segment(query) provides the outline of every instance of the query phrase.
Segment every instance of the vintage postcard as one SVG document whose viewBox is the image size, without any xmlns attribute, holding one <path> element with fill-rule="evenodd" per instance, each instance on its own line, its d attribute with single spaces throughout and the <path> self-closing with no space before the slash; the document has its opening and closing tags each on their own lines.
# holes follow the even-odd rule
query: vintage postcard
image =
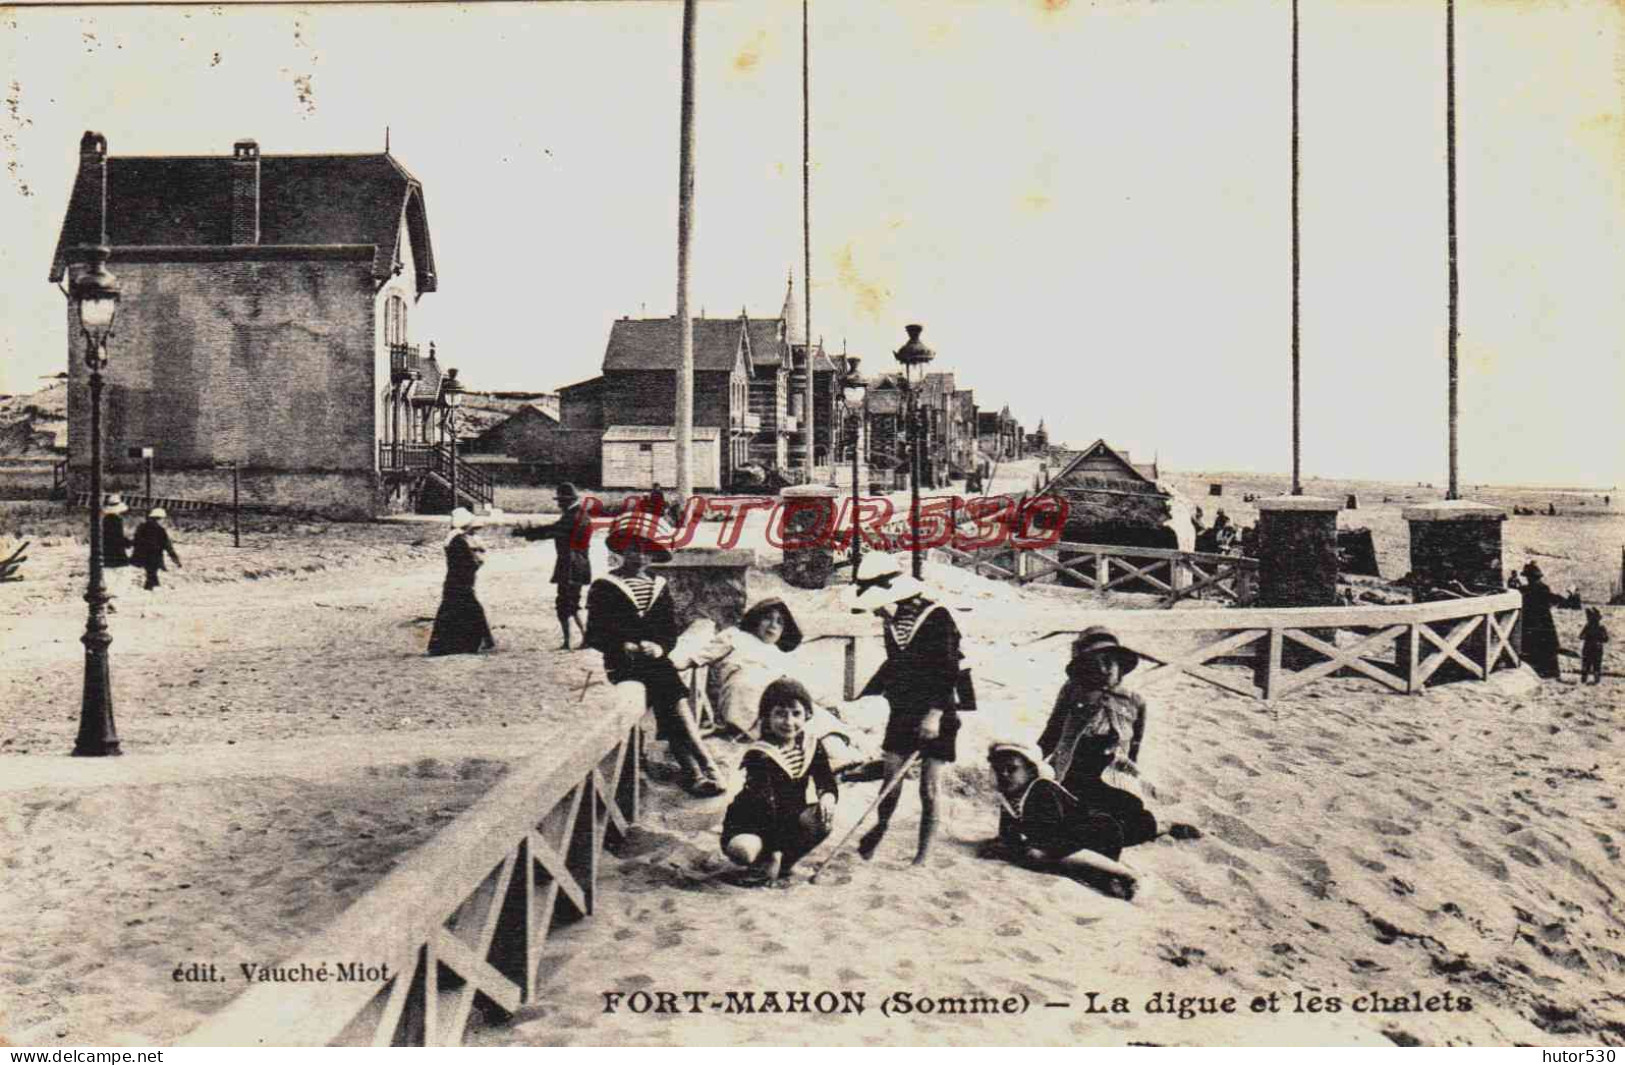
<svg viewBox="0 0 1625 1065">
<path fill-rule="evenodd" d="M 1625 526 L 1619 417 L 1625 386 L 1625 8 L 1605 0 L 1544 4 L 1467 0 L 675 0 L 643 2 L 10 5 L 1 9 L 0 356 L 0 1039 L 12 1047 L 402 1045 L 1425 1045 L 1615 1047 L 1625 1041 L 1620 715 L 1625 691 Z"/>
</svg>

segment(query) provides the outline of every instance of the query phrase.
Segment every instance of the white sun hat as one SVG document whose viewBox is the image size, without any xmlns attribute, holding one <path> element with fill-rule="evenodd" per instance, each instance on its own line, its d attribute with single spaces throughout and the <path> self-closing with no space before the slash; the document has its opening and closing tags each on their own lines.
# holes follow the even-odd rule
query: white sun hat
<svg viewBox="0 0 1625 1065">
<path fill-rule="evenodd" d="M 450 520 L 452 528 L 457 529 L 467 527 L 472 521 L 474 517 L 471 511 L 463 507 L 457 507 L 450 512 Z"/>
<path fill-rule="evenodd" d="M 853 613 L 864 613 L 900 602 L 925 591 L 926 586 L 905 572 L 908 565 L 897 556 L 881 552 L 872 552 L 861 557 L 855 582 L 849 594 L 848 604 Z"/>
</svg>

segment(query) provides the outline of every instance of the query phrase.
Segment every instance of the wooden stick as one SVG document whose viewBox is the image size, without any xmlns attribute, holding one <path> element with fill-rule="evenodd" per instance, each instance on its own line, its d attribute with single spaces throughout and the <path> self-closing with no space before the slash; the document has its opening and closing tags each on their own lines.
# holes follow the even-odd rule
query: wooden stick
<svg viewBox="0 0 1625 1065">
<path fill-rule="evenodd" d="M 892 780 L 885 785 L 872 803 L 853 824 L 811 875 L 810 882 L 816 883 L 823 870 L 844 847 L 862 824 L 892 792 L 896 790 L 907 777 L 908 771 L 921 759 L 921 751 L 915 750 L 901 765 Z"/>
</svg>

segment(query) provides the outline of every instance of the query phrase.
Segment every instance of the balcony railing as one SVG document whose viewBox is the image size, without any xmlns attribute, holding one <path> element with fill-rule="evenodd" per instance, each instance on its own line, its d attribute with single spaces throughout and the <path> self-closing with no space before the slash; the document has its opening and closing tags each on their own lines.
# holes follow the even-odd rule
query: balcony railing
<svg viewBox="0 0 1625 1065">
<path fill-rule="evenodd" d="M 399 344 L 390 344 L 392 380 L 399 381 L 409 376 L 421 374 L 420 348 L 416 345 Z"/>
</svg>

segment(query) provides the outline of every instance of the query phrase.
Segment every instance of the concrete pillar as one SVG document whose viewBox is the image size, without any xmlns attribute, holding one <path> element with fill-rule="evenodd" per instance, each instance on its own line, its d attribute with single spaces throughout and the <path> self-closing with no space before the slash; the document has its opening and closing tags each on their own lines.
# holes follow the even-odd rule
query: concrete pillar
<svg viewBox="0 0 1625 1065">
<path fill-rule="evenodd" d="M 1337 517 L 1342 505 L 1335 500 L 1309 496 L 1285 496 L 1257 500 L 1259 516 L 1255 529 L 1259 571 L 1255 607 L 1312 607 L 1337 605 L 1338 554 L 1337 549 Z M 1288 639 L 1281 648 L 1281 665 L 1288 670 L 1305 668 L 1323 660 L 1321 654 Z M 1330 630 L 1309 630 L 1309 634 L 1330 644 L 1336 634 Z M 1267 653 L 1259 661 L 1259 673 L 1268 674 Z"/>
<path fill-rule="evenodd" d="M 798 485 L 781 489 L 780 497 L 783 505 L 782 536 L 784 545 L 782 575 L 787 583 L 803 589 L 822 589 L 828 585 L 833 565 L 833 541 L 838 533 L 834 528 L 839 504 L 839 489 L 825 485 Z"/>
<path fill-rule="evenodd" d="M 666 578 L 680 629 L 701 618 L 709 618 L 720 629 L 738 624 L 748 605 L 747 573 L 754 560 L 754 552 L 742 549 L 685 548 L 676 552 L 671 561 L 653 564 L 650 568 Z"/>
<path fill-rule="evenodd" d="M 1259 516 L 1255 531 L 1259 566 L 1257 607 L 1337 606 L 1338 555 L 1337 550 L 1337 516 L 1342 507 L 1336 500 L 1305 496 L 1287 496 L 1257 500 Z"/>
<path fill-rule="evenodd" d="M 1466 500 L 1452 500 L 1406 507 L 1402 513 L 1410 528 L 1410 567 L 1418 598 L 1428 598 L 1428 589 L 1451 587 L 1455 581 L 1477 594 L 1492 594 L 1506 590 L 1502 556 L 1502 524 L 1507 516 L 1506 511 L 1498 507 Z"/>
</svg>

